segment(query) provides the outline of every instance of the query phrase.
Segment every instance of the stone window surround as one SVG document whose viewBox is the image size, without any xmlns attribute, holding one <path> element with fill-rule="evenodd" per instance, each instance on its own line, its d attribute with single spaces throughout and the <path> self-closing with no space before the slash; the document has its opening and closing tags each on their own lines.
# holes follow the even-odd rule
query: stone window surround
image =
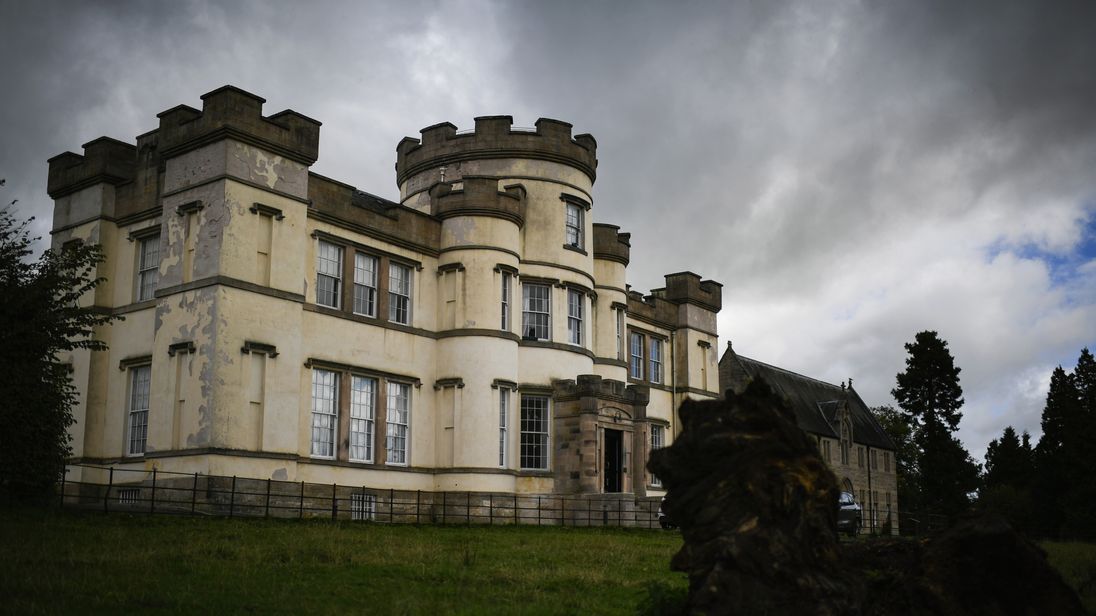
<svg viewBox="0 0 1096 616">
<path fill-rule="evenodd" d="M 665 369 L 665 353 L 669 337 L 655 332 L 632 325 L 626 324 L 627 339 L 626 358 L 628 365 L 628 382 L 633 383 L 651 385 L 662 385 L 662 381 L 654 381 L 650 379 L 650 340 L 658 340 L 662 342 L 663 348 L 663 373 Z M 641 378 L 634 377 L 632 373 L 632 338 L 633 334 L 640 334 L 642 355 L 640 361 L 640 366 L 643 373 Z"/>
<path fill-rule="evenodd" d="M 586 214 L 591 208 L 590 202 L 583 198 L 569 193 L 560 193 L 560 199 L 564 204 L 565 230 L 563 248 L 569 250 L 577 252 L 585 256 L 589 254 L 586 249 Z M 568 219 L 571 212 L 575 212 L 577 216 L 577 242 L 568 242 L 567 237 L 571 226 Z"/>
<path fill-rule="evenodd" d="M 421 262 L 322 231 L 317 230 L 310 233 L 313 239 L 326 242 L 342 248 L 342 284 L 339 293 L 339 308 L 332 307 L 317 303 L 316 305 L 377 322 L 391 322 L 400 325 L 413 326 L 415 318 L 415 292 L 414 272 L 421 272 L 423 268 Z M 367 315 L 354 312 L 354 269 L 357 252 L 377 259 L 377 272 L 376 298 L 373 315 Z M 408 312 L 408 323 L 401 323 L 388 319 L 389 313 L 389 275 L 391 262 L 412 269 L 412 276 L 409 285 L 410 298 Z M 312 280 L 316 280 L 315 259 L 313 259 L 312 268 L 313 275 Z"/>
<path fill-rule="evenodd" d="M 162 241 L 161 224 L 156 224 L 151 226 L 132 231 L 127 235 L 127 239 L 135 244 L 135 251 L 133 271 L 134 277 L 132 296 L 134 303 L 154 299 L 159 276 L 159 264 L 162 259 L 163 246 Z M 158 242 L 156 267 L 142 268 L 142 260 L 145 243 L 154 239 Z M 146 272 L 156 274 L 156 283 L 152 285 L 152 293 L 147 297 L 142 297 L 142 278 Z"/>
<path fill-rule="evenodd" d="M 410 466 L 412 425 L 411 421 L 414 414 L 413 396 L 409 387 L 407 448 L 406 463 L 387 463 L 387 411 L 389 383 L 400 383 L 419 389 L 422 385 L 420 378 L 310 357 L 303 366 L 311 372 L 315 368 L 337 373 L 337 395 L 335 453 L 333 457 L 315 456 L 310 453 L 308 457 L 318 460 L 331 460 L 357 467 Z M 352 376 L 375 379 L 373 407 L 374 411 L 373 463 L 349 459 L 350 410 L 350 385 Z M 307 393 L 311 416 L 311 386 L 312 378 L 310 373 L 309 378 L 310 387 Z M 311 421 L 308 428 L 311 432 Z"/>
</svg>

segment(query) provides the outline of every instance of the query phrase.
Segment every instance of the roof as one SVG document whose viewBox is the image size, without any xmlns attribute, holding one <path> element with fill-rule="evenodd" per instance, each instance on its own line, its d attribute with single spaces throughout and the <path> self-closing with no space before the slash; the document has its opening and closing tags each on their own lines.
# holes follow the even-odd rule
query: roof
<svg viewBox="0 0 1096 616">
<path fill-rule="evenodd" d="M 737 354 L 729 347 L 721 359 L 719 371 L 721 390 L 741 392 L 749 381 L 762 379 L 787 400 L 795 415 L 799 427 L 810 433 L 837 439 L 837 413 L 843 402 L 847 401 L 852 423 L 853 441 L 867 446 L 895 450 L 895 444 L 875 419 L 869 408 L 851 386 L 847 388 L 822 381 Z"/>
</svg>

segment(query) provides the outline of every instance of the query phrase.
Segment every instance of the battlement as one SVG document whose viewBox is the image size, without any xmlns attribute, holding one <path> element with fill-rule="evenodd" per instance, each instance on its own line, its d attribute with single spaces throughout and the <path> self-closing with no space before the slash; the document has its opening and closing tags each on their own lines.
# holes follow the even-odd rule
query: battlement
<svg viewBox="0 0 1096 616">
<path fill-rule="evenodd" d="M 690 303 L 717 313 L 721 308 L 722 300 L 722 284 L 709 280 L 702 281 L 700 276 L 689 271 L 665 275 L 666 287 L 652 290 L 652 295 L 666 300 L 676 304 Z"/>
<path fill-rule="evenodd" d="M 576 380 L 566 379 L 553 381 L 554 399 L 558 401 L 570 400 L 587 397 L 616 401 L 641 407 L 645 407 L 649 402 L 649 388 L 642 385 L 630 385 L 621 381 L 610 379 L 606 379 L 598 375 L 588 374 L 578 375 Z"/>
<path fill-rule="evenodd" d="M 529 158 L 556 162 L 571 166 L 583 172 L 594 182 L 596 174 L 596 141 L 590 134 L 571 135 L 572 124 L 545 118 L 537 119 L 535 131 L 515 129 L 511 116 L 486 116 L 475 118 L 475 131 L 458 134 L 456 125 L 446 122 L 421 129 L 421 139 L 406 137 L 397 145 L 397 183 L 401 184 L 415 174 L 441 166 L 471 160 L 499 158 Z"/>
<path fill-rule="evenodd" d="M 627 266 L 630 260 L 630 233 L 619 233 L 619 226 L 602 223 L 593 223 L 593 258 L 615 261 Z"/>
<path fill-rule="evenodd" d="M 524 225 L 525 202 L 526 190 L 521 184 L 508 185 L 501 192 L 498 188 L 499 179 L 493 176 L 463 176 L 460 188 L 454 188 L 454 183 L 437 183 L 430 189 L 431 207 L 433 215 L 441 219 L 457 216 L 489 216 L 509 220 L 520 226 Z"/>
<path fill-rule="evenodd" d="M 318 156 L 319 130 L 321 123 L 291 110 L 286 110 L 267 117 L 262 116 L 262 109 L 265 99 L 235 87 L 226 85 L 201 96 L 203 107 L 201 111 L 183 104 L 160 113 L 159 142 L 161 156 L 165 159 L 225 138 L 230 138 L 257 146 L 283 157 L 308 165 L 314 164 Z"/>
<path fill-rule="evenodd" d="M 65 152 L 49 159 L 47 191 L 51 198 L 55 199 L 98 183 L 117 185 L 132 181 L 136 173 L 136 146 L 106 137 L 101 137 L 82 145 L 85 154 L 81 155 L 70 152 Z"/>
</svg>

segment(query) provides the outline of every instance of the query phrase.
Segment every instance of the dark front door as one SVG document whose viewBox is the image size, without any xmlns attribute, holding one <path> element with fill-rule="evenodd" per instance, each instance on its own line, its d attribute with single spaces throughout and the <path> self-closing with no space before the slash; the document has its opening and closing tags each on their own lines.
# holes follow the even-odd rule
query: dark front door
<svg viewBox="0 0 1096 616">
<path fill-rule="evenodd" d="M 623 432 L 618 430 L 605 429 L 604 464 L 604 493 L 611 493 L 622 492 L 623 443 Z"/>
</svg>

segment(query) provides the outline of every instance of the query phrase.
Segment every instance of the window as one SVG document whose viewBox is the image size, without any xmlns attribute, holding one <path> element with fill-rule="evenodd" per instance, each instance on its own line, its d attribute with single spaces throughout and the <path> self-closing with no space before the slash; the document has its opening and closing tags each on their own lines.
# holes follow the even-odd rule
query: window
<svg viewBox="0 0 1096 616">
<path fill-rule="evenodd" d="M 652 338 L 650 346 L 649 367 L 649 381 L 656 383 L 662 383 L 663 379 L 662 364 L 662 359 L 663 341 Z"/>
<path fill-rule="evenodd" d="M 342 268 L 343 248 L 335 244 L 320 240 L 318 244 L 317 265 L 316 300 L 318 304 L 334 308 L 340 308 L 340 300 L 342 276 Z"/>
<path fill-rule="evenodd" d="M 387 385 L 387 436 L 386 440 L 387 456 L 387 464 L 408 465 L 408 447 L 410 400 L 410 385 L 402 383 L 396 383 L 389 381 Z"/>
<path fill-rule="evenodd" d="M 117 503 L 124 505 L 137 505 L 140 499 L 140 488 L 121 488 L 118 492 Z"/>
<path fill-rule="evenodd" d="M 847 421 L 841 421 L 841 439 L 840 444 L 841 464 L 845 465 L 849 465 L 849 450 L 851 438 L 850 430 Z"/>
<path fill-rule="evenodd" d="M 824 458 L 827 463 L 832 460 L 831 449 L 831 444 L 829 440 L 825 440 L 822 444 L 823 444 L 823 452 Z"/>
<path fill-rule="evenodd" d="M 375 425 L 375 415 L 374 411 L 375 403 L 376 380 L 371 378 L 352 376 L 351 381 L 349 458 L 351 461 L 372 462 Z"/>
<path fill-rule="evenodd" d="M 521 401 L 520 465 L 522 469 L 533 470 L 547 470 L 549 457 L 549 404 L 547 396 L 523 395 Z"/>
<path fill-rule="evenodd" d="M 651 451 L 653 452 L 663 447 L 664 445 L 664 427 L 660 425 L 651 425 Z M 651 485 L 655 487 L 661 487 L 662 485 L 661 480 L 653 474 L 651 476 Z"/>
<path fill-rule="evenodd" d="M 389 321 L 410 326 L 411 320 L 411 299 L 410 295 L 411 285 L 411 268 L 397 263 L 390 263 L 389 282 Z"/>
<path fill-rule="evenodd" d="M 378 266 L 378 258 L 361 253 L 355 253 L 354 286 L 354 304 L 353 309 L 354 313 L 372 317 L 376 317 L 377 270 Z"/>
<path fill-rule="evenodd" d="M 582 292 L 575 290 L 568 290 L 568 339 L 569 343 L 582 346 L 583 342 L 583 325 L 584 303 L 584 296 Z"/>
<path fill-rule="evenodd" d="M 624 334 L 624 322 L 625 312 L 623 308 L 616 309 L 616 332 L 617 354 L 618 360 L 623 361 L 625 360 Z"/>
<path fill-rule="evenodd" d="M 883 457 L 884 461 L 884 472 L 890 472 L 890 452 L 884 451 Z"/>
<path fill-rule="evenodd" d="M 550 340 L 550 286 L 541 284 L 523 284 L 522 336 L 527 339 L 544 340 Z"/>
<path fill-rule="evenodd" d="M 566 244 L 572 247 L 582 249 L 584 248 L 584 226 L 583 221 L 584 215 L 584 211 L 582 207 L 576 204 L 568 203 L 566 207 Z"/>
<path fill-rule="evenodd" d="M 318 369 L 314 369 L 312 373 L 312 422 L 311 455 L 315 457 L 334 458 L 335 454 L 335 437 L 337 420 L 338 398 L 338 374 L 332 371 Z"/>
<path fill-rule="evenodd" d="M 869 459 L 870 457 L 870 466 L 872 470 L 878 470 L 878 463 L 877 450 L 870 450 Z"/>
<path fill-rule="evenodd" d="M 351 520 L 358 521 L 364 521 L 375 519 L 376 500 L 376 496 L 372 494 L 360 493 L 351 493 Z"/>
<path fill-rule="evenodd" d="M 143 455 L 146 450 L 150 393 L 150 387 L 151 365 L 130 367 L 130 399 L 128 417 L 128 455 Z"/>
<path fill-rule="evenodd" d="M 643 379 L 643 374 L 644 360 L 643 356 L 644 342 L 644 335 L 637 333 L 632 333 L 630 339 L 631 358 L 630 367 L 630 377 L 636 379 Z"/>
<path fill-rule="evenodd" d="M 508 417 L 510 402 L 510 390 L 505 388 L 500 387 L 499 422 L 499 464 L 500 468 L 506 468 L 507 464 L 507 439 Z"/>
<path fill-rule="evenodd" d="M 159 252 L 160 242 L 160 235 L 155 235 L 139 240 L 139 249 L 137 279 L 137 301 L 152 299 L 158 284 L 159 276 L 158 270 L 160 262 Z"/>
<path fill-rule="evenodd" d="M 510 323 L 511 300 L 512 290 L 512 274 L 508 272 L 502 272 L 501 287 L 501 329 L 504 331 L 510 331 L 511 328 Z"/>
<path fill-rule="evenodd" d="M 863 468 L 865 463 L 864 456 L 864 448 L 859 446 L 857 447 L 858 467 Z"/>
</svg>

